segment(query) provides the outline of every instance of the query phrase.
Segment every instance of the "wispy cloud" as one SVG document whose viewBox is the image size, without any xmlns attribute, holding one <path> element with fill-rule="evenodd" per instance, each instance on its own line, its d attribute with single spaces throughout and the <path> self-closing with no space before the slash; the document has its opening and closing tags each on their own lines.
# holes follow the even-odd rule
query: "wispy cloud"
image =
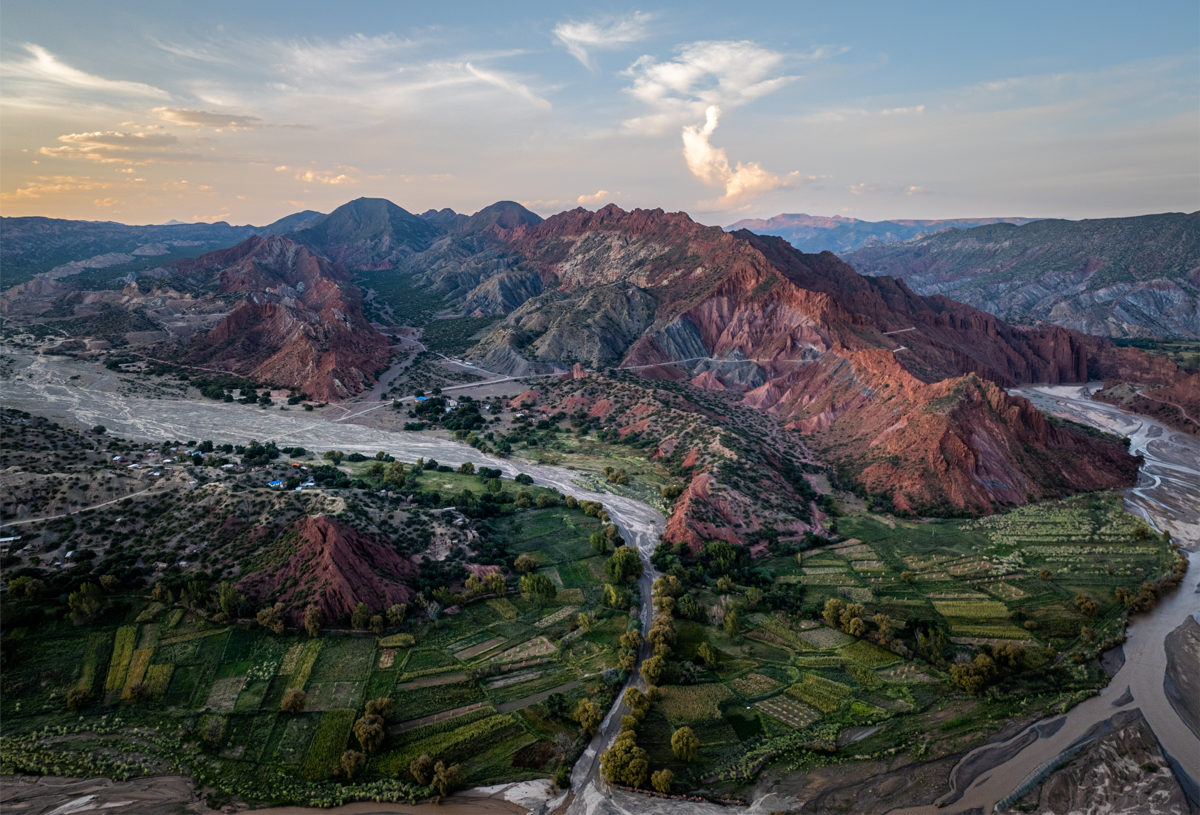
<svg viewBox="0 0 1200 815">
<path fill-rule="evenodd" d="M 113 80 L 87 73 L 68 65 L 39 45 L 28 43 L 21 46 L 31 56 L 25 60 L 0 62 L 0 75 L 10 78 L 94 92 L 109 93 L 137 97 L 168 99 L 171 95 L 166 91 L 148 84 L 122 80 Z"/>
<path fill-rule="evenodd" d="M 556 39 L 583 65 L 593 71 L 598 70 L 590 52 L 600 50 L 616 50 L 644 39 L 648 36 L 647 26 L 655 16 L 644 12 L 637 12 L 624 17 L 595 18 L 585 21 L 564 21 L 556 25 L 553 32 Z"/>
<path fill-rule="evenodd" d="M 209 111 L 162 107 L 152 109 L 163 120 L 179 126 L 202 128 L 213 128 L 219 131 L 224 130 L 248 130 L 257 128 L 262 125 L 262 120 L 254 116 L 235 115 Z"/>
<path fill-rule="evenodd" d="M 920 186 L 885 183 L 870 183 L 865 182 L 847 187 L 850 193 L 856 195 L 900 195 L 904 196 L 929 195 L 933 192 Z"/>
<path fill-rule="evenodd" d="M 58 176 L 40 176 L 29 180 L 12 192 L 0 194 L 0 200 L 13 201 L 59 196 L 75 192 L 105 190 L 113 186 L 112 182 L 99 180 L 84 176 L 56 175 Z"/>
<path fill-rule="evenodd" d="M 625 127 L 635 132 L 660 133 L 702 116 L 708 107 L 715 105 L 727 110 L 740 106 L 778 90 L 799 77 L 781 73 L 787 55 L 749 41 L 700 41 L 680 46 L 676 59 L 660 62 L 650 56 L 642 56 L 624 73 L 634 81 L 626 91 L 654 111 L 648 115 L 625 120 Z"/>
<path fill-rule="evenodd" d="M 137 164 L 196 161 L 202 159 L 198 154 L 177 152 L 170 149 L 178 143 L 178 138 L 171 133 L 157 131 L 143 132 L 96 131 L 92 132 L 67 134 L 57 137 L 62 146 L 40 148 L 39 153 L 52 158 L 83 159 L 103 163 L 132 165 Z"/>
<path fill-rule="evenodd" d="M 707 185 L 724 186 L 725 194 L 715 202 L 716 208 L 726 208 L 743 204 L 747 201 L 769 191 L 797 184 L 801 179 L 799 171 L 783 176 L 778 176 L 764 169 L 759 162 L 739 163 L 731 168 L 725 149 L 713 146 L 709 140 L 718 125 L 720 109 L 711 105 L 706 111 L 706 120 L 704 126 L 685 126 L 682 131 L 683 151 L 688 168 L 694 176 Z"/>
</svg>

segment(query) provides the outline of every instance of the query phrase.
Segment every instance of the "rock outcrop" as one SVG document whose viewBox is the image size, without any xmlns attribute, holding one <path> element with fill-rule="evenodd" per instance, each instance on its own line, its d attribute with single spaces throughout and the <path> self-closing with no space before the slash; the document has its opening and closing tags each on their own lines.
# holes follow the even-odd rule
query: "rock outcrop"
<svg viewBox="0 0 1200 815">
<path fill-rule="evenodd" d="M 301 624 L 306 606 L 318 605 L 326 622 L 336 621 L 340 614 L 352 612 L 358 603 L 364 603 L 376 613 L 381 613 L 394 604 L 405 602 L 414 594 L 406 582 L 418 572 L 413 563 L 388 546 L 377 542 L 327 516 L 302 517 L 276 540 L 264 547 L 261 553 L 251 560 L 250 572 L 238 581 L 238 587 L 255 606 L 276 602 L 283 603 L 287 614 L 294 623 Z"/>
</svg>

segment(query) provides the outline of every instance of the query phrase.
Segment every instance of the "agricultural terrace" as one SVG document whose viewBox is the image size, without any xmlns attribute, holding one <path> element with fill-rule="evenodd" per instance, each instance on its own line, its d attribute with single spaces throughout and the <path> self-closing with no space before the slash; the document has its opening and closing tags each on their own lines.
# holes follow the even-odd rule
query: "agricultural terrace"
<svg viewBox="0 0 1200 815">
<path fill-rule="evenodd" d="M 652 770 L 671 769 L 676 790 L 703 788 L 739 797 L 761 772 L 777 776 L 847 761 L 939 758 L 971 747 L 1010 720 L 1062 711 L 1108 683 L 1098 655 L 1122 639 L 1127 614 L 1172 581 L 1179 560 L 1167 541 L 1121 509 L 1120 495 L 1099 494 L 1036 506 L 977 520 L 908 522 L 865 511 L 837 519 L 843 540 L 798 553 L 776 544 L 770 557 L 750 560 L 744 551 L 719 543 L 693 554 L 684 546 L 660 545 L 653 561 L 674 585 L 664 583 L 655 605 L 673 618 L 674 643 L 666 645 L 658 689 L 639 723 L 629 722 Z M 678 758 L 670 740 L 684 726 L 699 736 L 700 748 L 691 762 Z M 862 739 L 851 744 L 842 736 L 852 727 Z"/>
<path fill-rule="evenodd" d="M 588 698 L 605 707 L 628 675 L 618 668 L 620 636 L 632 625 L 626 596 L 617 608 L 604 607 L 604 562 L 591 540 L 605 525 L 579 507 L 521 508 L 498 522 L 509 565 L 517 564 L 505 592 L 453 597 L 454 607 L 410 605 L 408 618 L 375 634 L 345 626 L 324 629 L 312 638 L 302 631 L 277 634 L 245 618 L 218 624 L 211 611 L 142 590 L 105 593 L 102 609 L 90 624 L 75 625 L 59 600 L 9 599 L 4 602 L 2 771 L 124 778 L 143 773 L 185 772 L 215 790 L 208 802 L 216 807 L 236 798 L 263 803 L 326 805 L 363 798 L 412 802 L 439 793 L 432 772 L 419 780 L 410 768 L 422 755 L 458 771 L 449 787 L 558 776 L 560 781 L 587 741 L 574 717 L 579 700 Z M 439 489 L 462 491 L 470 476 L 433 471 L 425 477 Z M 370 703 L 380 726 L 371 750 L 356 735 Z M 303 694 L 303 706 L 287 711 L 296 690 Z M 546 578 L 523 587 L 520 573 Z M 345 763 L 347 750 L 365 755 Z"/>
</svg>

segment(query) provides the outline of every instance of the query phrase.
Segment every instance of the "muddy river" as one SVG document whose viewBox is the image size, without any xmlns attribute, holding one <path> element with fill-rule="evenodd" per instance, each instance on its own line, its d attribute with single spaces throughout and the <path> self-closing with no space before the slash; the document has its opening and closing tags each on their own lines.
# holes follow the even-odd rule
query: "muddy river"
<svg viewBox="0 0 1200 815">
<path fill-rule="evenodd" d="M 93 365 L 8 351 L 18 362 L 13 378 L 3 381 L 3 403 L 38 415 L 73 420 L 88 427 L 101 423 L 116 435 L 138 440 L 211 439 L 217 443 L 244 443 L 251 438 L 321 451 L 332 448 L 371 455 L 382 449 L 408 462 L 424 456 L 452 466 L 469 460 L 500 468 L 509 476 L 525 471 L 538 482 L 585 499 L 603 501 L 624 537 L 648 559 L 641 591 L 646 598 L 654 575 L 648 560 L 665 522 L 659 511 L 639 502 L 611 494 L 596 495 L 574 483 L 568 470 L 488 458 L 464 444 L 416 433 L 392 432 L 354 424 L 354 412 L 365 412 L 365 403 L 333 421 L 303 413 L 197 400 L 133 398 L 119 394 L 115 375 Z M 1090 728 L 1121 710 L 1140 708 L 1178 771 L 1200 780 L 1200 743 L 1170 707 L 1162 687 L 1165 667 L 1164 638 L 1188 616 L 1200 612 L 1193 571 L 1182 589 L 1168 596 L 1152 613 L 1131 620 L 1125 663 L 1106 690 L 1062 716 L 1033 726 L 1038 737 L 1018 751 L 1010 740 L 1004 759 L 943 799 L 950 805 L 929 812 L 991 811 L 994 804 L 1007 797 Z M 1072 386 L 1031 388 L 1020 391 L 1042 409 L 1131 438 L 1131 450 L 1147 459 L 1138 485 L 1126 493 L 1130 509 L 1195 550 L 1200 531 L 1200 442 L 1149 420 L 1088 400 L 1086 390 Z M 621 713 L 619 704 L 610 711 L 598 735 L 573 771 L 571 793 L 557 797 L 546 784 L 519 784 L 455 794 L 453 811 L 465 813 L 566 811 L 591 815 L 730 812 L 729 808 L 649 798 L 612 790 L 598 779 L 598 754 L 616 734 Z M 346 812 L 418 812 L 424 809 L 400 805 L 362 804 L 342 809 Z M 765 812 L 787 808 L 791 802 L 771 796 L 756 802 L 750 811 Z M 648 627 L 650 606 L 645 603 L 642 623 Z M 58 798 L 58 806 L 71 802 L 70 796 Z M 988 745 L 979 750 L 992 750 L 1005 745 Z M 119 784 L 110 788 L 119 799 Z"/>
</svg>

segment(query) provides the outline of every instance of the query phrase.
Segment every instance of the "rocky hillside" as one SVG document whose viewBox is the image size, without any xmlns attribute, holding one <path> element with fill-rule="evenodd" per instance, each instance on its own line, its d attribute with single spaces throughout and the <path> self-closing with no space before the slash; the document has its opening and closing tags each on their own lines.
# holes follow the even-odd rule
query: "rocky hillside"
<svg viewBox="0 0 1200 815">
<path fill-rule="evenodd" d="M 427 220 L 414 215 L 385 199 L 360 198 L 339 207 L 329 214 L 306 224 L 291 234 L 295 239 L 315 252 L 352 270 L 393 269 L 401 259 L 415 252 L 427 249 L 442 231 Z"/>
<path fill-rule="evenodd" d="M 1075 428 L 1051 426 L 1025 400 L 1009 397 L 999 388 L 1026 382 L 1085 381 L 1101 350 L 1083 336 L 1052 326 L 1021 330 L 978 310 L 943 298 L 918 296 L 896 279 L 862 277 L 831 254 L 804 255 L 781 239 L 700 226 L 684 214 L 607 207 L 594 213 L 578 209 L 514 233 L 509 250 L 540 276 L 544 291 L 515 310 L 469 353 L 490 369 L 522 373 L 580 362 L 593 369 L 620 367 L 654 378 L 744 393 L 743 403 L 774 415 L 861 484 L 891 498 L 897 508 L 924 511 L 980 511 L 1078 490 L 1131 484 L 1136 468 L 1119 443 Z"/>
<path fill-rule="evenodd" d="M 807 253 L 830 251 L 840 255 L 867 246 L 910 240 L 950 229 L 962 229 L 994 223 L 1024 224 L 1036 219 L 1024 218 L 993 218 L 926 220 L 896 220 L 873 222 L 841 216 L 813 216 L 801 214 L 782 214 L 765 219 L 745 219 L 726 227 L 728 231 L 747 230 L 757 234 L 782 237 L 798 249 Z"/>
<path fill-rule="evenodd" d="M 914 291 L 923 294 L 943 294 L 1016 323 L 1048 322 L 1090 334 L 1118 337 L 1200 337 L 1200 216 L 1200 212 L 1078 221 L 1044 220 L 1022 225 L 999 224 L 945 232 L 902 243 L 870 245 L 842 257 L 864 275 L 887 275 L 903 279 Z"/>
<path fill-rule="evenodd" d="M 280 601 L 289 609 L 293 623 L 301 623 L 306 604 L 314 604 L 321 608 L 323 620 L 336 620 L 340 615 L 352 613 L 359 602 L 364 603 L 376 613 L 382 613 L 394 604 L 408 601 L 415 592 L 408 584 L 418 570 L 412 561 L 401 555 L 391 546 L 378 543 L 357 530 L 325 515 L 303 517 L 249 561 L 245 575 L 237 585 L 255 607 Z"/>
<path fill-rule="evenodd" d="M 369 387 L 389 359 L 389 341 L 371 327 L 362 314 L 360 291 L 340 269 L 287 237 L 275 236 L 265 239 L 254 237 L 232 248 L 175 265 L 176 277 L 201 285 L 214 281 L 220 296 L 237 296 L 238 306 L 209 332 L 195 338 L 184 352 L 187 364 L 220 369 L 307 392 L 311 398 L 330 401 L 356 394 Z"/>
</svg>

